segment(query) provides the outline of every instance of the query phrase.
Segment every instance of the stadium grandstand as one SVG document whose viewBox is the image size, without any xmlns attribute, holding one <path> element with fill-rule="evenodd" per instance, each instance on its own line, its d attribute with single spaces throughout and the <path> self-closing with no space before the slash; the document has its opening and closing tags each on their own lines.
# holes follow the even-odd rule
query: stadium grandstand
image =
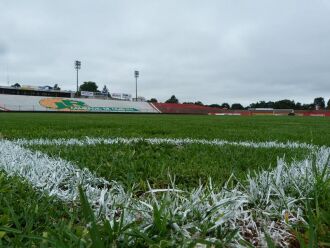
<svg viewBox="0 0 330 248">
<path fill-rule="evenodd" d="M 175 114 L 188 114 L 211 115 L 230 115 L 245 116 L 266 115 L 285 116 L 289 115 L 306 116 L 330 116 L 330 111 L 322 110 L 316 110 L 310 111 L 286 109 L 259 108 L 243 110 L 230 110 L 217 107 L 212 107 L 193 104 L 165 103 L 149 103 L 145 101 L 134 101 L 126 99 L 116 99 L 109 97 L 94 95 L 91 97 L 81 96 L 77 97 L 74 92 L 68 91 L 55 90 L 48 86 L 40 87 L 25 86 L 21 87 L 6 87 L 0 86 L 0 111 L 19 112 L 88 112 L 115 113 L 152 113 Z"/>
<path fill-rule="evenodd" d="M 97 95 L 90 97 L 76 97 L 75 92 L 69 91 L 54 90 L 52 87 L 46 86 L 41 87 L 29 86 L 8 87 L 0 86 L 0 111 L 30 111 L 37 111 L 42 112 L 47 111 L 54 112 L 58 111 L 63 112 L 116 112 L 149 113 L 159 113 L 153 106 L 146 102 L 138 102 L 119 100 L 112 99 L 108 97 L 101 97 Z"/>
<path fill-rule="evenodd" d="M 32 96 L 14 95 L 10 95 L 0 94 L 0 108 L 5 111 L 49 111 L 72 112 L 129 112 L 152 113 L 157 113 L 157 110 L 150 105 L 149 103 L 145 102 L 135 102 L 129 101 L 111 100 L 93 99 L 89 98 L 85 99 L 79 98 L 72 98 L 50 97 Z"/>
</svg>

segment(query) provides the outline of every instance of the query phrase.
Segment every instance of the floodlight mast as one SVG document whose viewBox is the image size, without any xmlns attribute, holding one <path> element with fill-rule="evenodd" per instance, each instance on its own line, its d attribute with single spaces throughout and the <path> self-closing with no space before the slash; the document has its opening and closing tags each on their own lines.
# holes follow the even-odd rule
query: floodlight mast
<svg viewBox="0 0 330 248">
<path fill-rule="evenodd" d="M 80 68 L 81 70 L 81 61 L 76 60 L 75 63 L 76 74 L 77 73 L 76 75 L 77 85 L 76 93 L 78 94 L 79 88 L 79 77 L 78 72 Z"/>
<path fill-rule="evenodd" d="M 134 73 L 136 81 L 136 96 L 135 101 L 137 101 L 137 80 L 139 76 L 139 71 L 135 71 Z"/>
</svg>

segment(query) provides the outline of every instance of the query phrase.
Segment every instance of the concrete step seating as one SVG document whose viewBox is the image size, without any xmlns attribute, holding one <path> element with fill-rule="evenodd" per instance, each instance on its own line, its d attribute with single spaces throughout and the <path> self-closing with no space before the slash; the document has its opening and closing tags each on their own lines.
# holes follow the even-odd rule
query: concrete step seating
<svg viewBox="0 0 330 248">
<path fill-rule="evenodd" d="M 81 112 L 132 112 L 155 113 L 159 112 L 147 102 L 134 102 L 130 101 L 110 100 L 105 100 L 85 98 L 64 98 L 48 97 L 34 96 L 12 95 L 8 95 L 0 94 L 0 110 L 9 111 L 42 111 Z"/>
</svg>

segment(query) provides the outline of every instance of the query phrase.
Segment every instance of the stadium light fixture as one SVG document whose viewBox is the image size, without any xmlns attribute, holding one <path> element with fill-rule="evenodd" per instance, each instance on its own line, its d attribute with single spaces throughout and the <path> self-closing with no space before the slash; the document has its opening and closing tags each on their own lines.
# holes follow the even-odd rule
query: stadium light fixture
<svg viewBox="0 0 330 248">
<path fill-rule="evenodd" d="M 136 96 L 135 100 L 137 101 L 137 80 L 139 76 L 139 71 L 135 71 L 134 74 L 136 81 Z"/>
<path fill-rule="evenodd" d="M 76 75 L 77 81 L 77 88 L 76 92 L 78 93 L 79 88 L 79 84 L 78 81 L 79 83 L 78 78 L 78 72 L 81 68 L 81 61 L 76 60 L 74 65 L 75 65 L 76 72 L 77 74 L 76 73 L 77 77 Z"/>
</svg>

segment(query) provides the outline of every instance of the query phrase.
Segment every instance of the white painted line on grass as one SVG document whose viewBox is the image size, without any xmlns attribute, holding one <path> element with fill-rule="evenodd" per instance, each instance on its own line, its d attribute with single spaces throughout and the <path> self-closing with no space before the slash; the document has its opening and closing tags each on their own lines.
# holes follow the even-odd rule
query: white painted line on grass
<svg viewBox="0 0 330 248">
<path fill-rule="evenodd" d="M 141 138 L 143 137 L 131 138 L 118 137 L 110 138 L 98 138 L 87 137 L 78 139 L 74 138 L 68 139 L 63 138 L 53 139 L 18 139 L 14 142 L 20 145 L 47 145 L 82 146 L 104 144 L 132 144 L 140 142 L 146 142 L 152 144 L 160 144 L 183 145 L 196 144 L 216 146 L 227 146 L 225 145 L 239 146 L 257 148 L 280 148 L 299 149 L 303 149 L 314 150 L 320 148 L 319 146 L 305 143 L 293 142 L 289 141 L 284 143 L 285 142 L 271 141 L 260 142 L 250 141 L 232 141 L 215 139 L 213 140 L 200 139 L 182 138 Z"/>
<path fill-rule="evenodd" d="M 200 187 L 190 192 L 176 190 L 174 186 L 164 193 L 162 189 L 151 190 L 141 198 L 135 197 L 129 193 L 118 183 L 114 181 L 110 182 L 104 179 L 97 177 L 87 169 L 82 170 L 73 164 L 60 158 L 55 159 L 39 152 L 33 152 L 21 146 L 25 142 L 14 142 L 0 139 L 0 169 L 5 171 L 9 175 L 17 175 L 28 181 L 37 189 L 66 201 L 77 201 L 78 195 L 77 185 L 81 184 L 85 190 L 88 199 L 97 215 L 102 211 L 102 214 L 111 220 L 125 207 L 124 218 L 126 224 L 136 221 L 141 232 L 146 232 L 153 227 L 154 209 L 166 201 L 165 216 L 172 216 L 174 220 L 172 234 L 174 239 L 199 239 L 200 230 L 207 225 L 209 232 L 221 226 L 222 230 L 240 230 L 232 242 L 233 246 L 240 247 L 239 241 L 245 237 L 252 243 L 259 246 L 266 246 L 265 239 L 266 232 L 280 246 L 287 246 L 291 237 L 290 226 L 298 221 L 303 221 L 302 210 L 304 206 L 302 202 L 315 186 L 316 173 L 326 169 L 325 180 L 330 177 L 329 168 L 329 149 L 322 148 L 316 153 L 315 164 L 313 159 L 307 159 L 303 161 L 295 161 L 291 164 L 286 164 L 283 160 L 279 160 L 276 168 L 269 171 L 264 171 L 253 176 L 249 176 L 246 184 L 238 184 L 233 188 L 225 188 Z M 215 236 L 206 238 L 210 241 L 215 241 Z M 154 197 L 157 193 L 161 198 Z M 91 141 L 98 139 L 87 139 Z M 84 144 L 88 142 L 86 138 Z"/>
<path fill-rule="evenodd" d="M 37 188 L 42 190 L 52 196 L 54 195 L 64 201 L 74 201 L 78 199 L 79 195 L 77 187 L 80 183 L 85 190 L 91 202 L 98 202 L 101 196 L 106 194 L 111 194 L 111 198 L 110 202 L 114 200 L 118 202 L 127 201 L 127 199 L 121 199 L 127 195 L 125 195 L 122 187 L 115 182 L 109 182 L 102 178 L 97 177 L 87 169 L 80 169 L 71 163 L 60 158 L 52 158 L 40 152 L 34 152 L 29 150 L 10 141 L 0 139 L 0 169 L 4 170 L 9 175 L 16 175 L 20 176 Z"/>
</svg>

